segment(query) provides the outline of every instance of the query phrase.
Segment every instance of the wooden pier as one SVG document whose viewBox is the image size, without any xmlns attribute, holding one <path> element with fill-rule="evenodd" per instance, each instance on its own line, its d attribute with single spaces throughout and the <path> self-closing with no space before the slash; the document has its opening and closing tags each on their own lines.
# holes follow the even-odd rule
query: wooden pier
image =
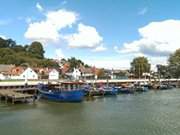
<svg viewBox="0 0 180 135">
<path fill-rule="evenodd" d="M 32 99 L 33 102 L 34 100 L 34 95 L 22 93 L 20 93 L 14 90 L 9 90 L 5 89 L 7 90 L 0 90 L 0 102 L 3 98 L 7 104 L 8 101 L 11 101 L 12 103 L 13 104 L 18 101 L 25 102 L 29 100 L 27 99 Z"/>
</svg>

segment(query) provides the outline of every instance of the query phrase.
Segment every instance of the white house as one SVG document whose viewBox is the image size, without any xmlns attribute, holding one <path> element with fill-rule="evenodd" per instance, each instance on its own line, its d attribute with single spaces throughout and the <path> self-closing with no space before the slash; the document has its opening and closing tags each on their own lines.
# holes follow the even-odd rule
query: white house
<svg viewBox="0 0 180 135">
<path fill-rule="evenodd" d="M 38 79 L 38 75 L 35 71 L 28 67 L 22 74 L 19 74 L 21 75 L 17 78 L 20 79 L 28 79 L 37 80 Z"/>
<path fill-rule="evenodd" d="M 58 80 L 59 78 L 59 72 L 55 69 L 54 69 L 50 71 L 49 74 L 49 80 Z"/>
<path fill-rule="evenodd" d="M 4 74 L 0 73 L 0 80 L 5 80 L 6 78 L 6 76 Z"/>
<path fill-rule="evenodd" d="M 94 70 L 93 68 L 86 68 L 83 66 L 81 67 L 80 68 L 81 75 L 83 79 L 94 79 L 95 75 Z"/>
<path fill-rule="evenodd" d="M 73 79 L 77 80 L 80 79 L 81 75 L 81 73 L 79 69 L 74 68 L 74 70 L 72 74 Z"/>
</svg>

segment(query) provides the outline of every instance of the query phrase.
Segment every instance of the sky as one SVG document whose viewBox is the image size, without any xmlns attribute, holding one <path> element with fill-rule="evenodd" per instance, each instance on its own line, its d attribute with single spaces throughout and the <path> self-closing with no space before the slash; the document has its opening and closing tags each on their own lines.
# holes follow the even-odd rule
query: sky
<svg viewBox="0 0 180 135">
<path fill-rule="evenodd" d="M 12 38 L 19 44 L 29 44 L 34 41 L 39 41 L 43 44 L 45 51 L 45 56 L 48 58 L 52 58 L 57 59 L 75 57 L 90 65 L 102 68 L 117 69 L 128 69 L 134 57 L 143 56 L 147 57 L 152 65 L 152 70 L 156 64 L 167 64 L 168 56 L 180 47 L 180 7 L 179 9 L 180 1 L 178 0 L 1 0 L 0 11 L 0 36 L 4 38 Z"/>
</svg>

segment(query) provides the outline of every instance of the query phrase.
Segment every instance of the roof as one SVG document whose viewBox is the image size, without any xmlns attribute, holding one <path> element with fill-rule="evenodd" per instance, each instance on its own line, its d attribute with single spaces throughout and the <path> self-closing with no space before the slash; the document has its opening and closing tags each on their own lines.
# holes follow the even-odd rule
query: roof
<svg viewBox="0 0 180 135">
<path fill-rule="evenodd" d="M 10 72 L 11 69 L 15 67 L 15 65 L 10 65 L 0 64 L 0 72 L 2 73 L 6 73 Z"/>
<path fill-rule="evenodd" d="M 32 68 L 36 73 L 41 74 L 48 74 L 49 72 L 49 68 L 41 68 L 37 67 L 39 68 Z"/>
<path fill-rule="evenodd" d="M 14 67 L 9 71 L 9 75 L 10 74 L 14 76 L 17 75 L 15 76 L 19 75 L 23 73 L 25 69 L 24 67 Z"/>
<path fill-rule="evenodd" d="M 55 72 L 59 73 L 59 71 L 57 69 L 53 68 L 51 70 L 50 68 L 48 72 L 50 72 L 48 73 Z"/>
<path fill-rule="evenodd" d="M 65 63 L 62 68 L 61 70 L 62 74 L 64 74 L 68 72 L 70 68 L 70 64 L 69 63 Z"/>
<path fill-rule="evenodd" d="M 93 68 L 91 67 L 87 68 L 83 66 L 79 66 L 81 67 L 79 68 L 82 73 L 85 74 L 92 74 L 90 75 L 94 74 L 94 66 Z"/>
</svg>

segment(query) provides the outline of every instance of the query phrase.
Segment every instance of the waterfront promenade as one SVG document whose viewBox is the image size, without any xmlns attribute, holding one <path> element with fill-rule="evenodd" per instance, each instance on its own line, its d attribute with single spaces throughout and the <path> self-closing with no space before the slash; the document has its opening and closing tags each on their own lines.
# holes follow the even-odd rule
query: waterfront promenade
<svg viewBox="0 0 180 135">
<path fill-rule="evenodd" d="M 86 80 L 85 83 L 90 83 L 88 84 L 95 83 L 107 83 L 116 84 L 129 83 L 144 82 L 170 82 L 175 83 L 180 82 L 180 79 L 155 79 L 157 80 L 153 79 L 149 80 L 150 79 L 99 79 L 97 80 Z M 35 86 L 39 84 L 40 83 L 48 84 L 46 83 L 51 82 L 52 84 L 56 84 L 67 81 L 68 80 L 63 80 L 59 79 L 61 80 L 48 81 L 50 80 L 35 80 L 31 81 L 33 80 L 28 81 L 28 83 L 26 84 L 30 85 Z M 14 81 L 10 80 L 12 81 L 0 81 L 0 86 L 23 86 L 25 85 L 25 81 L 24 80 L 20 81 Z"/>
</svg>

